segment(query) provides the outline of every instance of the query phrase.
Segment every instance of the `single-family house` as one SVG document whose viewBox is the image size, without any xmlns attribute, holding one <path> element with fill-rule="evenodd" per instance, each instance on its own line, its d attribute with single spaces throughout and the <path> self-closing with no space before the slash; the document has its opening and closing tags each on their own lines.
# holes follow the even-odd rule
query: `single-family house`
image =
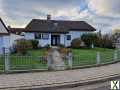
<svg viewBox="0 0 120 90">
<path fill-rule="evenodd" d="M 114 38 L 113 44 L 115 47 L 120 49 L 120 30 L 114 30 L 113 34 Z"/>
<path fill-rule="evenodd" d="M 0 54 L 3 54 L 4 52 L 3 48 L 9 48 L 10 47 L 9 44 L 10 41 L 9 36 L 9 34 L 10 36 L 9 31 L 5 25 L 2 19 L 0 17 Z"/>
<path fill-rule="evenodd" d="M 12 28 L 10 29 L 12 33 L 20 34 L 24 36 L 25 39 L 30 40 L 35 40 L 35 39 L 39 41 L 39 46 L 44 46 L 49 44 L 51 46 L 56 46 L 61 44 L 66 46 L 66 47 L 71 45 L 71 41 L 76 38 L 80 38 L 82 34 L 96 31 L 96 29 L 86 22 L 84 21 L 78 21 L 62 20 L 53 20 L 51 19 L 51 15 L 47 15 L 47 19 L 34 19 L 24 28 Z"/>
</svg>

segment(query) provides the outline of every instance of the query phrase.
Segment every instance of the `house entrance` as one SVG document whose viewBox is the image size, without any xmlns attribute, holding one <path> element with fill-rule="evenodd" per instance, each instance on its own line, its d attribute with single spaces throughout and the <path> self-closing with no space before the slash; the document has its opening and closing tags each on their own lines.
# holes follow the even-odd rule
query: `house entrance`
<svg viewBox="0 0 120 90">
<path fill-rule="evenodd" d="M 51 35 L 51 45 L 54 46 L 60 45 L 60 35 Z"/>
</svg>

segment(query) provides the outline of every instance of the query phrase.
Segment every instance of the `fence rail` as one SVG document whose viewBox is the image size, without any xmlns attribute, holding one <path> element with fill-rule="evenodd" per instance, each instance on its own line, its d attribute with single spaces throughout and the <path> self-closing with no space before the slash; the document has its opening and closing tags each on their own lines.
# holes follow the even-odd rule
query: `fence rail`
<svg viewBox="0 0 120 90">
<path fill-rule="evenodd" d="M 4 56 L 0 55 L 0 72 L 3 72 L 4 68 Z"/>
<path fill-rule="evenodd" d="M 48 59 L 47 57 L 39 56 L 22 56 L 12 55 L 6 54 L 8 55 L 0 55 L 0 72 L 16 71 L 32 70 L 48 70 Z M 77 55 L 79 56 L 74 55 L 71 57 L 64 57 L 64 59 L 63 59 L 65 63 L 66 67 L 70 67 L 73 68 L 86 65 L 90 65 L 101 64 L 107 63 L 115 61 L 119 61 L 120 59 L 120 51 L 116 51 L 114 52 L 108 52 L 105 54 L 98 52 L 94 55 L 92 57 L 92 54 L 87 57 L 80 55 L 81 56 Z"/>
</svg>

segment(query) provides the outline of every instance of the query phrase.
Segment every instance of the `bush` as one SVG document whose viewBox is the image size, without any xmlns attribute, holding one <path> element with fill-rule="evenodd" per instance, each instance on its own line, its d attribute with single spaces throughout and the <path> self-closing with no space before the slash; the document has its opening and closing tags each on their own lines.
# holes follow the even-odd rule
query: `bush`
<svg viewBox="0 0 120 90">
<path fill-rule="evenodd" d="M 61 48 L 65 48 L 65 45 L 61 44 L 58 46 Z"/>
<path fill-rule="evenodd" d="M 103 35 L 101 39 L 102 39 L 101 46 L 104 48 L 111 48 L 109 49 L 115 48 L 113 45 L 113 37 L 109 35 L 105 34 L 107 35 Z"/>
<path fill-rule="evenodd" d="M 101 35 L 99 35 L 95 33 L 89 33 L 87 34 L 83 34 L 81 38 L 83 40 L 81 41 L 85 41 L 83 42 L 88 46 L 86 47 L 90 47 L 92 44 L 97 47 L 104 48 L 114 48 L 113 43 L 113 37 L 112 36 L 107 34 Z"/>
<path fill-rule="evenodd" d="M 71 43 L 71 47 L 74 48 L 80 48 L 81 42 L 80 38 L 75 38 L 77 39 L 73 39 Z"/>
<path fill-rule="evenodd" d="M 26 54 L 28 49 L 32 49 L 33 48 L 32 45 L 31 41 L 23 39 L 19 39 L 21 40 L 16 40 L 16 46 L 15 44 L 16 48 L 16 52 L 19 54 L 23 54 L 22 55 Z"/>
<path fill-rule="evenodd" d="M 61 54 L 61 55 L 66 56 L 68 51 L 68 48 L 60 48 L 59 51 Z"/>
<path fill-rule="evenodd" d="M 48 44 L 43 47 L 46 48 L 48 51 L 50 49 L 50 45 Z"/>
<path fill-rule="evenodd" d="M 81 40 L 85 43 L 86 46 L 87 44 L 87 47 L 91 47 L 92 44 L 96 46 L 98 45 L 98 40 L 99 36 L 98 38 L 97 34 L 93 33 L 87 33 L 89 34 L 84 34 L 81 36 Z"/>
<path fill-rule="evenodd" d="M 37 49 L 38 47 L 39 41 L 37 40 L 31 40 L 32 45 L 33 49 Z"/>
</svg>

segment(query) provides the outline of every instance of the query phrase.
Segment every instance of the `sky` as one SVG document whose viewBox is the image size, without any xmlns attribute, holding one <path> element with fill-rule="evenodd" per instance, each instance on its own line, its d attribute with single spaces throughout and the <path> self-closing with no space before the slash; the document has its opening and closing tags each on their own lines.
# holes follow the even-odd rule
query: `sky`
<svg viewBox="0 0 120 90">
<path fill-rule="evenodd" d="M 87 22 L 94 27 L 99 31 L 100 29 L 102 32 L 103 33 L 111 33 L 112 30 L 118 28 L 119 30 L 120 26 L 120 0 L 0 0 L 0 16 L 8 27 L 9 24 L 12 27 L 24 27 L 33 19 L 46 19 L 46 15 L 49 14 L 52 16 L 52 19 L 59 20 L 70 20 L 85 21 Z"/>
</svg>

